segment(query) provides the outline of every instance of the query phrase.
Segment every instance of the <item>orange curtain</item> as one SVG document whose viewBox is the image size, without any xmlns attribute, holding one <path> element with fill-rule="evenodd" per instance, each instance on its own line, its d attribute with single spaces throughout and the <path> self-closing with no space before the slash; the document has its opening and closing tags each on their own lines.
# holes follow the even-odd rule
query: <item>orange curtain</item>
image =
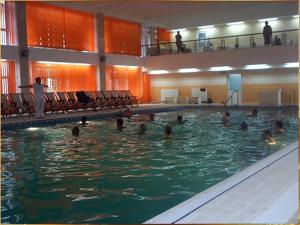
<svg viewBox="0 0 300 225">
<path fill-rule="evenodd" d="M 86 13 L 49 5 L 42 3 L 29 1 L 31 2 L 26 2 L 27 30 L 28 45 L 31 46 L 45 47 L 54 48 L 91 51 L 95 51 L 94 30 L 94 19 L 92 13 Z"/>
<path fill-rule="evenodd" d="M 104 17 L 104 31 L 105 49 L 105 53 L 112 53 L 132 55 L 139 56 L 141 55 L 141 25 L 136 23 L 131 22 L 117 19 L 109 17 Z"/>
<path fill-rule="evenodd" d="M 142 73 L 142 77 L 143 89 L 143 93 L 142 102 L 145 103 L 149 103 L 151 100 L 151 79 L 150 75 L 149 75 L 146 73 Z"/>
<path fill-rule="evenodd" d="M 167 30 L 162 28 L 158 28 L 157 30 L 158 34 L 158 41 L 159 43 L 164 42 L 171 42 L 171 32 L 170 32 Z"/>
<path fill-rule="evenodd" d="M 2 94 L 15 93 L 16 91 L 16 81 L 15 66 L 15 62 L 13 61 L 0 60 L 1 78 L 1 92 Z"/>
<path fill-rule="evenodd" d="M 12 1 L 6 1 L 3 3 L 1 3 L 1 43 L 3 44 L 10 45 L 14 45 L 17 43 L 16 28 L 15 9 L 15 3 Z"/>
<path fill-rule="evenodd" d="M 143 74 L 140 67 L 134 67 L 106 66 L 106 89 L 109 90 L 130 90 L 134 96 L 135 95 L 140 100 L 138 101 L 144 103 L 150 101 L 150 76 L 146 74 Z"/>
<path fill-rule="evenodd" d="M 33 80 L 37 77 L 41 77 L 43 83 L 49 85 L 48 91 L 60 92 L 61 91 L 77 91 L 82 90 L 86 91 L 90 90 L 94 91 L 97 89 L 96 72 L 96 66 L 89 65 L 67 64 L 42 63 L 32 62 L 31 65 L 31 80 Z"/>
</svg>

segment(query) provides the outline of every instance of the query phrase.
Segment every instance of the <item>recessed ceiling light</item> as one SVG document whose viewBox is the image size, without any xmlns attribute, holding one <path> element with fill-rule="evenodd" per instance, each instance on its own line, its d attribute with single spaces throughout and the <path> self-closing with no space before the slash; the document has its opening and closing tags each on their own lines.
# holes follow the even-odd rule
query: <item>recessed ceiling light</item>
<svg viewBox="0 0 300 225">
<path fill-rule="evenodd" d="M 279 19 L 277 18 L 266 18 L 264 19 L 260 19 L 258 20 L 259 22 L 272 21 Z"/>
<path fill-rule="evenodd" d="M 294 62 L 290 63 L 285 63 L 284 66 L 286 68 L 294 68 L 299 67 L 299 63 L 297 62 Z"/>
<path fill-rule="evenodd" d="M 212 28 L 215 26 L 213 25 L 209 25 L 205 26 L 200 26 L 197 28 L 201 29 L 205 29 Z"/>
<path fill-rule="evenodd" d="M 178 72 L 181 73 L 187 73 L 198 72 L 201 70 L 194 68 L 186 68 L 182 69 L 179 69 Z"/>
<path fill-rule="evenodd" d="M 243 22 L 245 21 L 242 21 L 238 22 L 226 23 L 226 25 L 230 26 L 233 25 L 237 25 L 245 23 Z"/>
<path fill-rule="evenodd" d="M 293 15 L 294 18 L 299 18 L 299 15 Z"/>
<path fill-rule="evenodd" d="M 134 66 L 120 65 L 113 65 L 113 66 L 117 67 L 121 67 L 128 68 L 126 67 L 131 68 L 135 68 L 139 66 Z"/>
<path fill-rule="evenodd" d="M 149 74 L 155 75 L 156 74 L 166 74 L 170 72 L 166 70 L 151 70 L 153 71 L 149 71 Z"/>
<path fill-rule="evenodd" d="M 48 64 L 54 64 L 69 65 L 88 65 L 88 66 L 92 64 L 84 63 L 76 63 L 64 62 L 60 62 L 46 61 L 37 61 L 37 63 Z"/>
<path fill-rule="evenodd" d="M 266 64 L 253 64 L 251 65 L 247 65 L 246 64 L 245 69 L 250 69 L 248 70 L 255 69 L 265 69 L 270 68 L 272 67 Z"/>
<path fill-rule="evenodd" d="M 178 29 L 170 30 L 173 32 L 181 31 L 185 31 L 187 29 L 185 28 L 180 28 L 182 29 Z"/>
<path fill-rule="evenodd" d="M 210 67 L 210 71 L 226 71 L 234 69 L 233 68 L 229 66 L 221 66 L 219 67 Z"/>
</svg>

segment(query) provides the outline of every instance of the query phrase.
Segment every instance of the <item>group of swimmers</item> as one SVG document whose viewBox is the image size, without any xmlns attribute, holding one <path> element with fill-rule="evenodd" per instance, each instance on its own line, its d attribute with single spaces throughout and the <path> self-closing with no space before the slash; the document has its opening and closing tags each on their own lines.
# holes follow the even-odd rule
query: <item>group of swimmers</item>
<svg viewBox="0 0 300 225">
<path fill-rule="evenodd" d="M 267 129 L 269 130 L 264 130 L 262 135 L 263 139 L 269 143 L 270 144 L 274 144 L 276 143 L 274 139 L 272 138 L 272 134 L 271 130 Z M 275 132 L 278 133 L 283 133 L 284 131 L 283 127 L 283 123 L 281 120 L 277 120 L 276 122 L 275 120 Z M 222 119 L 223 124 L 224 126 L 228 126 L 230 121 L 230 114 L 227 110 L 224 115 Z M 240 130 L 243 131 L 247 131 L 248 129 L 248 125 L 245 121 L 242 121 L 241 125 L 240 123 Z M 251 115 L 248 116 L 257 117 L 258 112 L 257 109 L 253 109 Z"/>
<path fill-rule="evenodd" d="M 153 121 L 154 119 L 155 114 L 154 113 L 144 114 L 139 114 L 133 115 L 131 111 L 127 110 L 121 113 L 121 115 L 125 117 L 130 118 L 134 121 L 138 122 L 147 121 Z M 276 143 L 274 139 L 272 138 L 272 134 L 271 130 L 264 130 L 262 135 L 263 139 L 269 143 L 270 144 L 274 144 Z M 284 131 L 283 127 L 283 123 L 281 120 L 277 120 L 276 122 L 275 120 L 275 132 L 278 133 L 283 133 Z M 223 124 L 224 126 L 228 126 L 230 121 L 230 114 L 227 110 L 224 115 L 222 119 Z M 172 131 L 172 127 L 168 125 L 167 124 L 164 128 L 164 133 L 166 138 L 167 138 L 171 137 Z M 118 131 L 123 131 L 123 126 L 124 122 L 122 118 L 118 118 L 116 122 L 116 126 Z M 142 135 L 146 134 L 147 128 L 146 130 L 146 125 L 145 123 L 141 123 L 139 127 L 138 134 Z M 240 125 L 240 130 L 242 131 L 246 131 L 248 130 L 248 126 L 247 122 L 243 121 L 242 121 Z M 72 133 L 74 136 L 78 136 L 80 131 L 79 127 L 77 126 L 76 126 L 72 128 Z M 81 118 L 81 124 L 83 127 L 87 126 L 87 117 L 83 116 Z M 183 124 L 184 122 L 182 115 L 178 115 L 177 118 L 177 123 L 179 124 Z M 257 117 L 258 112 L 257 109 L 253 109 L 251 115 L 248 115 L 252 117 Z"/>
<path fill-rule="evenodd" d="M 126 111 L 126 113 L 121 115 L 133 119 L 133 121 L 139 121 L 137 122 L 146 121 L 153 121 L 154 119 L 155 114 L 154 113 L 144 114 L 139 114 L 133 115 Z M 164 128 L 164 133 L 166 138 L 171 137 L 172 131 L 172 127 L 168 125 L 167 124 Z M 123 131 L 124 125 L 123 127 L 124 122 L 122 118 L 118 118 L 116 122 L 116 124 L 117 130 L 122 131 Z M 146 125 L 145 123 L 141 123 L 139 127 L 138 133 L 139 135 L 143 135 L 146 134 L 147 128 L 146 130 Z M 78 136 L 80 132 L 80 130 L 78 126 L 74 126 L 72 129 L 72 135 L 74 136 Z M 87 117 L 83 116 L 81 118 L 81 123 L 82 127 L 86 127 L 87 125 Z M 183 117 L 180 115 L 178 115 L 177 118 L 177 123 L 179 124 L 183 124 L 184 122 Z"/>
</svg>

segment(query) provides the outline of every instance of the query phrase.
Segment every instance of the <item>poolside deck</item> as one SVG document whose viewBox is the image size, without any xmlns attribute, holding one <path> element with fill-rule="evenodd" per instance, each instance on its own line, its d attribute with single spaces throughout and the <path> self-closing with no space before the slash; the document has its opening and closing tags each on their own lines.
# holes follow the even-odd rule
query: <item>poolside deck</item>
<svg viewBox="0 0 300 225">
<path fill-rule="evenodd" d="M 250 167 L 199 194 L 155 217 L 145 222 L 147 224 L 163 224 L 178 223 L 178 224 L 211 223 L 298 223 L 298 141 L 281 150 L 273 154 Z"/>
</svg>

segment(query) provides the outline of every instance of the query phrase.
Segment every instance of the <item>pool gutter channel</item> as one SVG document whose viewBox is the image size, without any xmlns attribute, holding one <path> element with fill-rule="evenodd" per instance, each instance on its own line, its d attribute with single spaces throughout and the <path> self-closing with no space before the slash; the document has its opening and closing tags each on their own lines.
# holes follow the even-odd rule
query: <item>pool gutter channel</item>
<svg viewBox="0 0 300 225">
<path fill-rule="evenodd" d="M 175 206 L 164 212 L 143 223 L 146 224 L 168 224 L 181 223 L 180 221 L 187 217 L 191 214 L 207 204 L 220 197 L 225 193 L 230 190 L 244 182 L 250 178 L 253 177 L 259 173 L 295 151 L 298 151 L 298 141 L 291 144 L 279 151 L 263 159 L 249 167 L 234 175 L 215 185 L 191 198 Z"/>
</svg>

